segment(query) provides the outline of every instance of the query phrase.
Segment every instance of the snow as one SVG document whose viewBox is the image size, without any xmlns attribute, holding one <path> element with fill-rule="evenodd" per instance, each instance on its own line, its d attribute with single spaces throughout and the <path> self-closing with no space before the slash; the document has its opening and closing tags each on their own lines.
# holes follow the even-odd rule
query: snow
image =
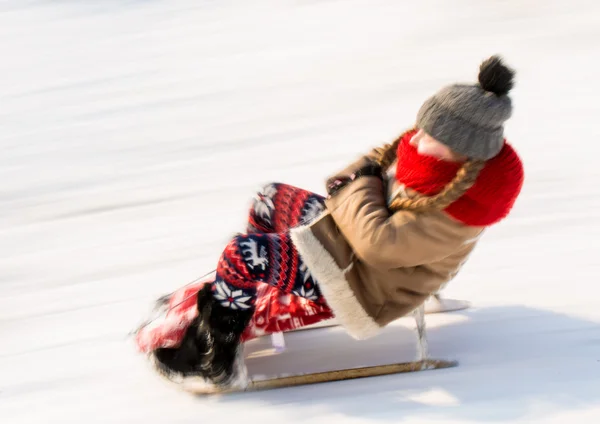
<svg viewBox="0 0 600 424">
<path fill-rule="evenodd" d="M 246 423 L 523 423 L 598 422 L 600 418 L 600 312 L 598 294 L 600 219 L 599 117 L 600 69 L 600 4 L 596 1 L 506 1 L 275 0 L 135 0 L 74 1 L 6 0 L 0 3 L 0 356 L 0 419 L 2 423 L 201 423 L 242 421 Z M 498 52 L 519 72 L 513 96 L 515 111 L 506 132 L 525 162 L 527 183 L 510 219 L 489 230 L 458 278 L 447 286 L 446 296 L 472 300 L 472 310 L 427 317 L 431 351 L 435 357 L 460 360 L 458 368 L 264 392 L 201 399 L 176 390 L 150 372 L 143 358 L 135 353 L 129 334 L 145 315 L 153 299 L 213 269 L 218 255 L 231 235 L 242 229 L 250 197 L 261 185 L 274 179 L 322 192 L 325 177 L 371 147 L 386 142 L 411 125 L 420 103 L 445 83 L 474 80 L 481 59 Z M 257 356 L 247 361 L 254 374 L 327 369 L 413 359 L 415 353 L 413 323 L 404 318 L 373 340 L 356 343 L 337 328 L 294 333 L 285 337 L 289 350 L 278 356 Z M 269 347 L 269 340 L 248 344 L 249 355 Z"/>
</svg>

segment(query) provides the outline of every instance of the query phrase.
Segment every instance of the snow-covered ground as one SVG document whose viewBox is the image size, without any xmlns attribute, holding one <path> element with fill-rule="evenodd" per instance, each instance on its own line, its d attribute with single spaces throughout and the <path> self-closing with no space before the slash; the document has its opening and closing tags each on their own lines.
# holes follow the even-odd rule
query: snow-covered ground
<svg viewBox="0 0 600 424">
<path fill-rule="evenodd" d="M 377 0 L 146 0 L 61 1 L 7 0 L 0 2 L 0 423 L 343 423 L 598 423 L 600 419 L 600 288 L 600 126 L 600 2 L 593 0 L 417 1 Z M 242 230 L 250 197 L 263 182 L 278 180 L 323 192 L 323 178 L 371 147 L 386 142 L 411 125 L 422 100 L 446 83 L 475 80 L 480 60 L 498 52 L 519 72 L 514 94 L 515 112 L 506 133 L 524 159 L 527 181 L 511 219 L 490 230 L 458 278 L 447 287 L 447 296 L 471 299 L 475 307 L 467 312 L 428 317 L 432 354 L 461 362 L 453 369 L 215 398 L 194 398 L 167 385 L 148 370 L 127 336 L 147 311 L 152 300 L 212 269 L 221 249 L 234 232 Z M 402 320 L 375 339 L 358 343 L 336 329 L 294 333 L 286 339 L 290 348 L 284 355 L 249 359 L 250 371 L 314 370 L 412 359 L 414 338 L 410 320 Z M 268 346 L 268 339 L 249 344 L 249 354 Z"/>
</svg>

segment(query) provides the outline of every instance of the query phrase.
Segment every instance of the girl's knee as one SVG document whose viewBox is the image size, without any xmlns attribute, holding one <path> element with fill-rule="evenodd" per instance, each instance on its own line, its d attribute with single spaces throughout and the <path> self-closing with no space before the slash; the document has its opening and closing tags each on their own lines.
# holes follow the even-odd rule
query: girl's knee
<svg viewBox="0 0 600 424">
<path fill-rule="evenodd" d="M 263 185 L 257 193 L 257 197 L 264 197 L 262 196 L 272 197 L 283 184 L 279 182 L 270 182 L 268 183 Z"/>
<path fill-rule="evenodd" d="M 249 211 L 248 228 L 248 232 L 269 232 L 273 231 L 273 215 L 275 211 L 275 196 L 282 183 L 270 183 L 263 186 L 261 190 L 255 195 Z"/>
</svg>

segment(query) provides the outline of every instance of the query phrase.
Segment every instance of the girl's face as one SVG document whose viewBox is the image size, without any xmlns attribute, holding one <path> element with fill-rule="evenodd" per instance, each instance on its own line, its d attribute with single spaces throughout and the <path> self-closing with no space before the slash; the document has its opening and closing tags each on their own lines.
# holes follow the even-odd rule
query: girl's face
<svg viewBox="0 0 600 424">
<path fill-rule="evenodd" d="M 421 155 L 434 157 L 440 160 L 455 162 L 464 162 L 467 158 L 454 152 L 448 147 L 431 136 L 421 129 L 410 139 L 410 144 L 416 148 L 418 153 Z"/>
</svg>

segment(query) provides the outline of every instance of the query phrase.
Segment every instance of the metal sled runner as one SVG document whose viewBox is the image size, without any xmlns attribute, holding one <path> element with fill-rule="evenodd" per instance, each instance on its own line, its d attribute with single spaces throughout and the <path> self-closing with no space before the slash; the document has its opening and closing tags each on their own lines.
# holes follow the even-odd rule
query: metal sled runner
<svg viewBox="0 0 600 424">
<path fill-rule="evenodd" d="M 425 315 L 430 314 L 444 313 L 458 311 L 467 309 L 470 307 L 470 303 L 464 300 L 443 298 L 439 294 L 435 294 L 426 301 L 423 306 Z M 278 332 L 271 334 L 271 343 L 275 352 L 279 353 L 283 352 L 286 348 L 284 333 Z M 294 330 L 290 332 L 304 331 L 322 328 L 333 327 L 338 325 L 334 319 Z"/>
</svg>

